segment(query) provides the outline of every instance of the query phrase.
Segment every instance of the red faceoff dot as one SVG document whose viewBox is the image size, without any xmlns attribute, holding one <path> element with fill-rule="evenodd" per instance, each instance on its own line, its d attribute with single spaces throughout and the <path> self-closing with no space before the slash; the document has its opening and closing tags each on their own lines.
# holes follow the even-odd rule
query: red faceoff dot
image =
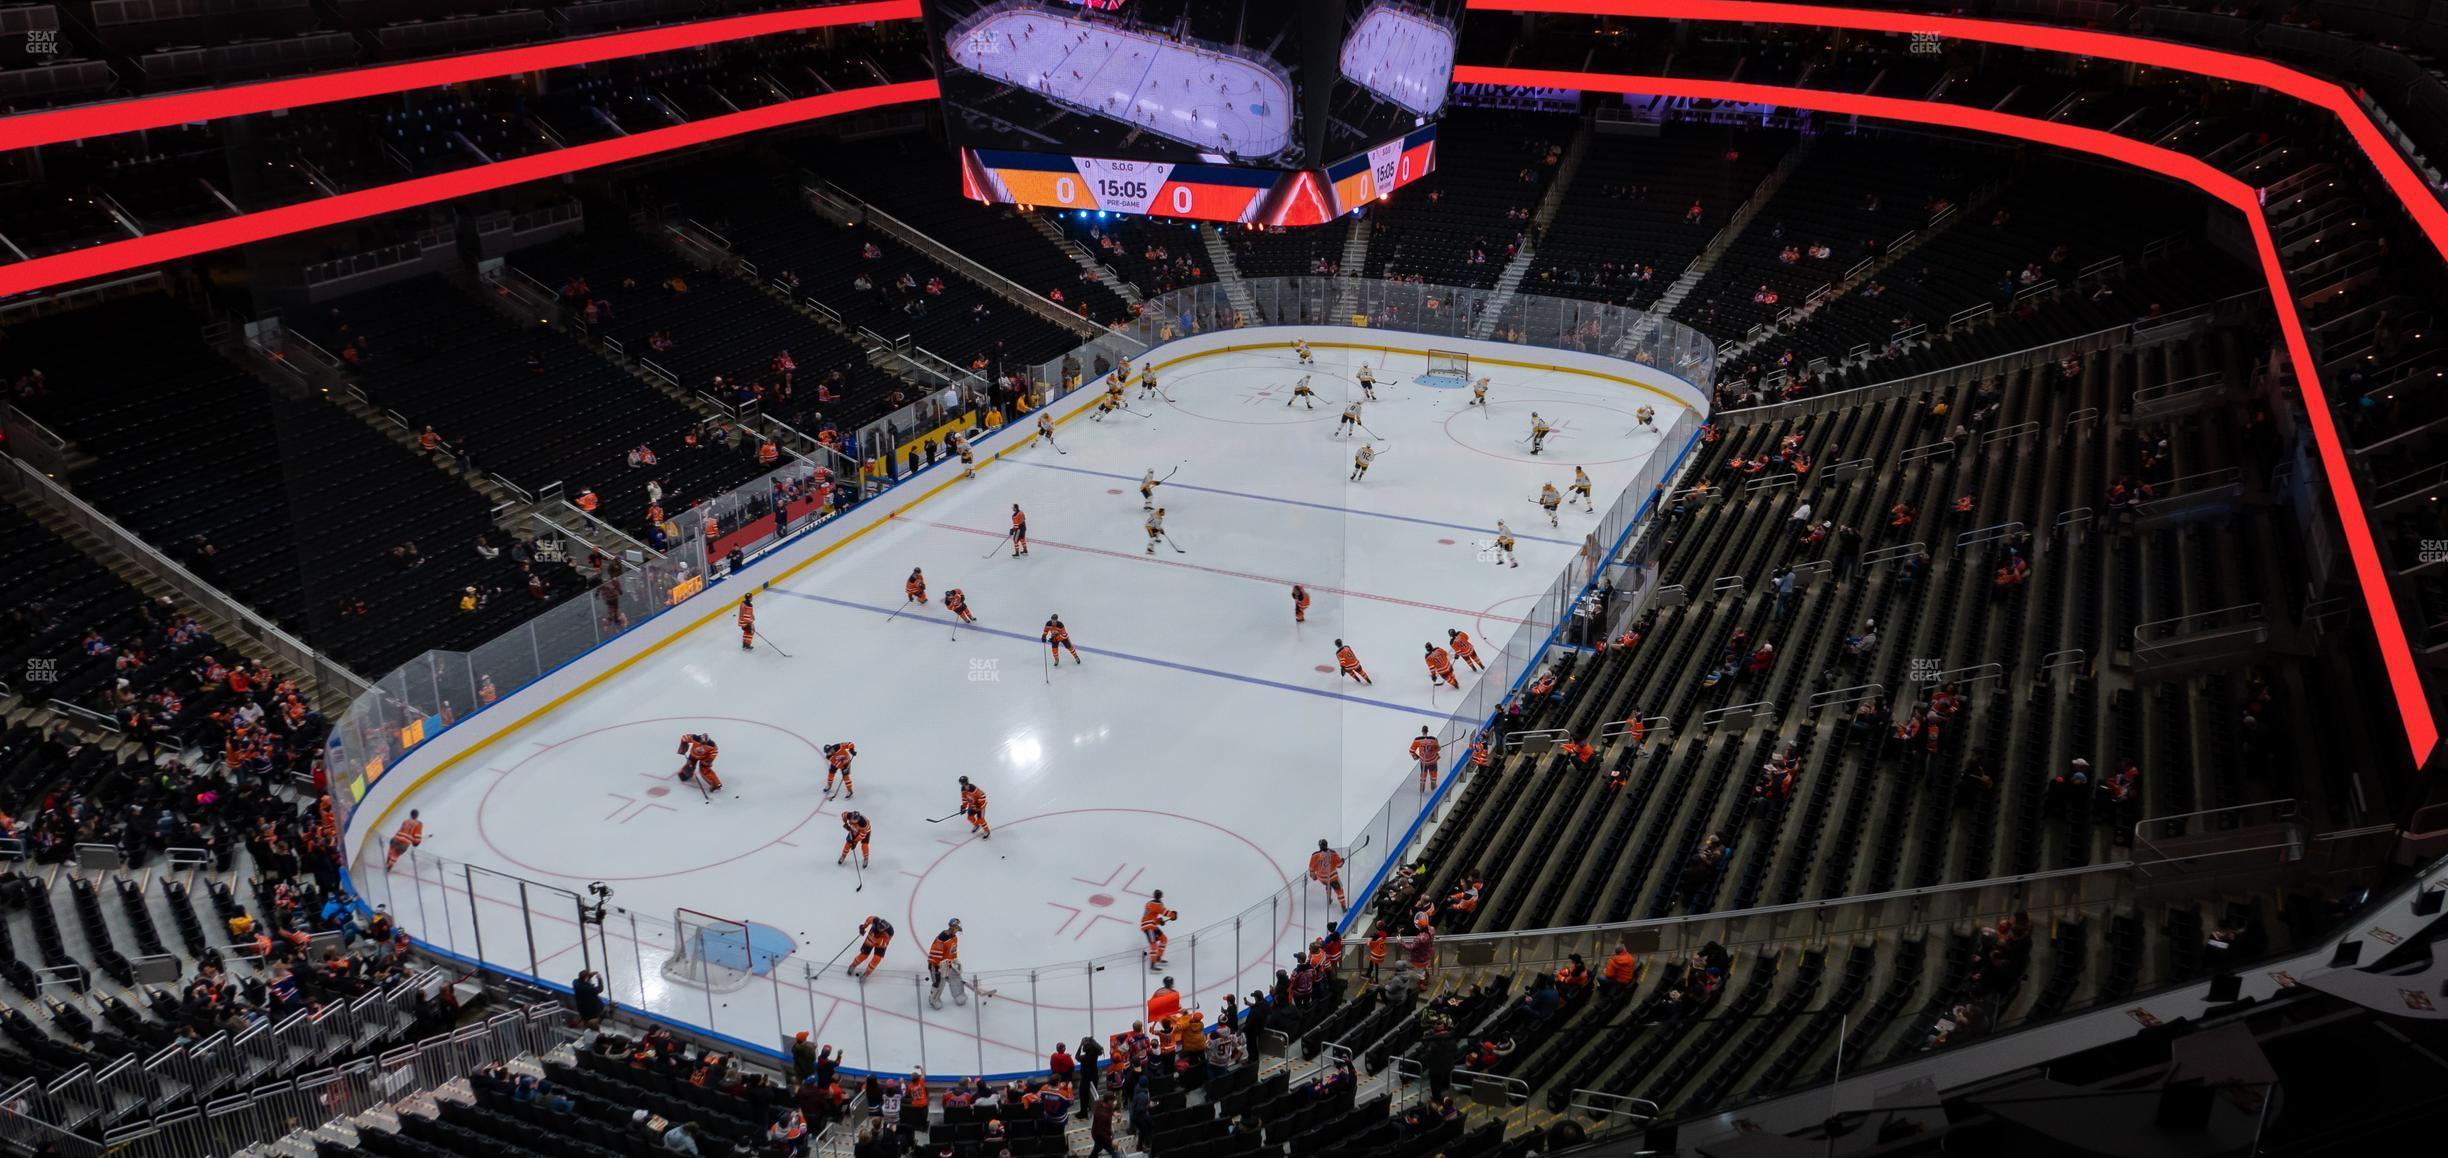
<svg viewBox="0 0 2448 1158">
<path fill-rule="evenodd" d="M 1331 665 L 1320 664 L 1315 666 L 1316 671 L 1322 673 L 1329 673 L 1335 670 Z"/>
<path fill-rule="evenodd" d="M 1110 907 L 1115 903 L 1115 899 L 1112 895 L 1099 893 L 1091 895 L 1088 899 L 1090 904 L 1099 907 Z"/>
<path fill-rule="evenodd" d="M 1437 540 L 1439 545 L 1455 545 L 1456 540 L 1449 538 L 1441 538 Z"/>
</svg>

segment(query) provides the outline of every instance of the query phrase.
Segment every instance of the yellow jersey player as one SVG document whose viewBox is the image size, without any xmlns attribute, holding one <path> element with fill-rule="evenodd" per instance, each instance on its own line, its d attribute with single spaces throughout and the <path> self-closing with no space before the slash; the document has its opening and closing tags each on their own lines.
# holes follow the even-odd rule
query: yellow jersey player
<svg viewBox="0 0 2448 1158">
<path fill-rule="evenodd" d="M 1164 535 L 1164 510 L 1160 508 L 1151 511 L 1146 515 L 1144 524 L 1147 536 L 1146 553 L 1153 554 L 1158 539 Z"/>
<path fill-rule="evenodd" d="M 1654 429 L 1655 408 L 1644 404 L 1636 412 L 1637 426 L 1643 429 Z"/>
<path fill-rule="evenodd" d="M 1561 495 L 1553 483 L 1544 483 L 1538 500 L 1539 506 L 1550 516 L 1551 526 L 1559 526 L 1557 515 L 1561 502 Z"/>
<path fill-rule="evenodd" d="M 1157 377 L 1152 367 L 1143 370 L 1140 376 L 1139 385 L 1142 398 L 1160 394 L 1160 389 Z"/>
<path fill-rule="evenodd" d="M 1375 401 L 1374 389 L 1376 381 L 1370 368 L 1364 364 L 1355 375 L 1355 379 L 1366 399 L 1370 401 Z"/>
<path fill-rule="evenodd" d="M 1495 543 L 1496 555 L 1494 560 L 1499 566 L 1509 562 L 1514 567 L 1519 568 L 1518 560 L 1515 556 L 1515 539 L 1507 524 L 1502 520 L 1498 521 Z"/>
<path fill-rule="evenodd" d="M 1592 482 L 1582 467 L 1576 466 L 1572 485 L 1569 490 L 1584 503 L 1586 508 L 1594 510 L 1592 499 Z"/>
<path fill-rule="evenodd" d="M 1311 385 L 1311 375 L 1304 374 L 1292 389 L 1291 398 L 1286 402 L 1287 408 L 1298 401 L 1308 409 L 1314 409 L 1314 400 L 1315 392 Z"/>
<path fill-rule="evenodd" d="M 1544 440 L 1552 430 L 1550 424 L 1534 411 L 1531 416 L 1531 454 L 1536 455 L 1542 452 Z"/>
<path fill-rule="evenodd" d="M 1473 397 L 1467 405 L 1474 405 L 1485 406 L 1490 382 L 1489 377 L 1483 376 L 1476 380 L 1472 387 Z"/>
<path fill-rule="evenodd" d="M 1139 490 L 1143 499 L 1143 510 L 1153 509 L 1152 504 L 1152 493 L 1156 487 L 1162 485 L 1162 481 L 1155 476 L 1152 468 L 1147 468 L 1139 485 Z"/>
<path fill-rule="evenodd" d="M 1372 445 L 1364 443 L 1357 451 L 1355 455 L 1353 472 L 1350 476 L 1350 481 L 1359 481 L 1364 477 L 1376 454 Z"/>
<path fill-rule="evenodd" d="M 1314 366 L 1314 356 L 1308 343 L 1303 339 L 1295 338 L 1291 344 L 1296 356 L 1297 363 L 1304 367 Z"/>
<path fill-rule="evenodd" d="M 1348 402 L 1339 420 L 1334 434 L 1341 435 L 1362 429 L 1362 411 L 1363 403 L 1359 400 L 1353 400 Z"/>
</svg>

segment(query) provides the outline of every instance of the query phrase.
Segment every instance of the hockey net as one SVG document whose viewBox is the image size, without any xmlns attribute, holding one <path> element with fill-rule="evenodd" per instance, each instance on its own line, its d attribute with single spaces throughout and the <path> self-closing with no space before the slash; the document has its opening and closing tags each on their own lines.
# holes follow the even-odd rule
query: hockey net
<svg viewBox="0 0 2448 1158">
<path fill-rule="evenodd" d="M 661 969 L 667 980 L 719 992 L 732 992 L 745 986 L 756 976 L 749 930 L 744 923 L 681 907 L 674 914 L 675 939 L 672 953 Z"/>
<path fill-rule="evenodd" d="M 1468 382 L 1470 374 L 1468 355 L 1459 352 L 1431 349 L 1427 351 L 1427 366 L 1424 376 L 1449 379 L 1461 382 Z"/>
</svg>

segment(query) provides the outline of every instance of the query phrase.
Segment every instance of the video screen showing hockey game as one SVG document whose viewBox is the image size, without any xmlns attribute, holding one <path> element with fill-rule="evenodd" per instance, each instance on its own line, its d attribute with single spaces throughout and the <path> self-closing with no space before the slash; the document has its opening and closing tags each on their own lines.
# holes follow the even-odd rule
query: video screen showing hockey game
<svg viewBox="0 0 2448 1158">
<path fill-rule="evenodd" d="M 1432 121 L 1445 107 L 1452 85 L 1458 31 L 1465 0 L 1345 0 L 1344 25 L 1336 47 L 1337 71 L 1323 125 L 1323 152 L 1326 157 L 1345 157 L 1385 143 Z"/>
<path fill-rule="evenodd" d="M 1311 163 L 1302 100 L 1305 8 L 1301 0 L 1251 0 L 1230 4 L 1201 0 L 934 0 L 925 6 L 937 58 L 946 128 L 954 144 L 976 148 L 1093 155 L 1110 158 L 1291 168 Z"/>
</svg>

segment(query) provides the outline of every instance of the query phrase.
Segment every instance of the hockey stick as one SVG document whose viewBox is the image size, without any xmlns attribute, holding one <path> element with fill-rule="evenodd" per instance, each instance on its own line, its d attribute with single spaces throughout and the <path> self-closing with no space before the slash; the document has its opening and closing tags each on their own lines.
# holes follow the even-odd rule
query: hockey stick
<svg viewBox="0 0 2448 1158">
<path fill-rule="evenodd" d="M 941 818 L 926 818 L 928 823 L 941 823 L 945 821 L 959 816 L 963 814 L 962 810 L 956 810 L 956 811 Z"/>
<path fill-rule="evenodd" d="M 864 856 L 858 861 L 852 862 L 856 871 L 857 883 L 853 893 L 863 892 L 863 874 Z"/>
<path fill-rule="evenodd" d="M 792 658 L 789 653 L 776 644 L 768 633 L 758 632 L 757 639 L 765 643 L 784 658 Z"/>
<path fill-rule="evenodd" d="M 1050 686 L 1050 665 L 1051 648 L 1045 655 L 1041 655 L 1041 673 L 1044 683 Z"/>
<path fill-rule="evenodd" d="M 913 601 L 905 595 L 905 600 L 903 605 L 888 616 L 887 624 L 896 619 L 901 610 L 905 610 Z"/>
<path fill-rule="evenodd" d="M 1003 550 L 1005 546 L 1011 542 L 1008 532 L 1003 542 L 999 543 L 995 546 L 985 555 L 980 559 L 990 559 Z"/>
<path fill-rule="evenodd" d="M 1180 547 L 1173 539 L 1169 532 L 1162 532 L 1158 532 L 1168 545 L 1178 553 L 1188 553 L 1185 549 Z"/>
<path fill-rule="evenodd" d="M 1122 403 L 1118 408 L 1135 416 L 1144 417 L 1152 417 L 1152 414 L 1136 410 Z"/>
<path fill-rule="evenodd" d="M 710 804 L 710 793 L 703 782 L 703 776 L 702 772 L 697 775 L 688 778 L 692 784 L 698 788 L 701 794 L 701 801 Z"/>
<path fill-rule="evenodd" d="M 1374 431 L 1369 428 L 1363 423 L 1354 423 L 1362 430 L 1367 433 L 1371 439 L 1390 442 L 1390 439 L 1386 439 L 1382 436 L 1376 435 Z"/>
<path fill-rule="evenodd" d="M 835 962 L 854 945 L 858 944 L 860 938 L 856 935 L 832 956 L 818 972 L 819 975 L 829 972 L 830 966 Z"/>
</svg>

